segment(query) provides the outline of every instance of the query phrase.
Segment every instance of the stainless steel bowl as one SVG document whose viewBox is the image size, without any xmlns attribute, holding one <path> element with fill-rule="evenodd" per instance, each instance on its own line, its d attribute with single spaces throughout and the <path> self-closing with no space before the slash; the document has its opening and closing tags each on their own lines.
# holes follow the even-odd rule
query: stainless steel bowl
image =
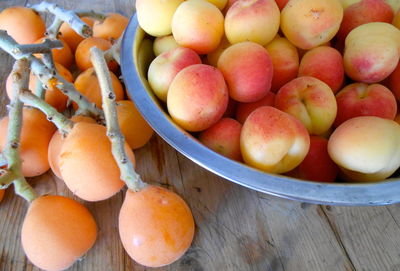
<svg viewBox="0 0 400 271">
<path fill-rule="evenodd" d="M 383 182 L 371 183 L 324 183 L 312 182 L 266 173 L 226 158 L 202 145 L 196 138 L 176 125 L 169 116 L 162 105 L 153 94 L 146 79 L 147 68 L 153 57 L 152 48 L 152 42 L 138 25 L 137 16 L 133 15 L 123 37 L 121 55 L 121 64 L 123 77 L 126 85 L 128 94 L 146 120 L 163 139 L 184 155 L 196 163 L 210 171 L 226 179 L 243 186 L 265 193 L 285 198 L 318 204 L 360 206 L 365 205 L 386 205 L 400 202 L 400 179 L 393 178 Z"/>
</svg>

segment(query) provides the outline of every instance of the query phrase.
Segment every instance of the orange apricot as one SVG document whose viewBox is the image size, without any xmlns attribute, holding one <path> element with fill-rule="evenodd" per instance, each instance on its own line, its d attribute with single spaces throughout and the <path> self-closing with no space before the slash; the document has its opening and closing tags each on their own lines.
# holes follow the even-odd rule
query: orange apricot
<svg viewBox="0 0 400 271">
<path fill-rule="evenodd" d="M 152 136 L 154 132 L 150 126 L 142 116 L 132 101 L 127 100 L 117 101 L 116 105 L 118 120 L 122 134 L 124 135 L 125 139 L 129 146 L 133 149 L 139 148 L 143 146 L 149 141 Z"/>
<path fill-rule="evenodd" d="M 60 28 L 61 38 L 67 43 L 73 53 L 76 49 L 80 42 L 84 40 L 84 37 L 81 36 L 72 29 L 68 24 L 64 22 L 61 26 Z M 95 20 L 89 17 L 82 17 L 81 20 L 91 27 L 93 27 Z"/>
<path fill-rule="evenodd" d="M 106 127 L 96 124 L 82 122 L 78 122 L 74 126 L 72 130 L 65 139 L 62 145 L 58 163 L 62 178 L 69 189 L 77 196 L 84 200 L 91 201 L 99 201 L 109 198 L 118 192 L 124 186 L 124 182 L 120 178 L 120 171 L 111 151 L 111 143 L 106 134 Z M 127 144 L 125 144 L 125 149 L 130 160 L 134 162 L 134 154 Z"/>
<path fill-rule="evenodd" d="M 90 38 L 85 39 L 81 42 L 80 42 L 75 52 L 75 61 L 77 66 L 81 71 L 85 71 L 87 69 L 91 67 L 93 67 L 90 58 L 90 48 L 95 46 L 101 50 L 105 51 L 109 49 L 112 45 L 111 42 L 102 38 L 92 37 Z M 111 70 L 115 71 L 117 67 L 117 65 L 115 61 L 111 61 L 107 64 Z"/>
<path fill-rule="evenodd" d="M 20 144 L 20 155 L 22 162 L 22 172 L 25 177 L 32 177 L 40 175 L 47 171 L 50 167 L 47 157 L 49 141 L 57 128 L 52 123 L 48 121 L 45 115 L 40 111 L 34 108 L 24 107 L 23 110 L 23 115 Z M 3 151 L 6 145 L 7 139 L 7 131 L 9 120 L 8 115 L 0 120 L 0 150 Z"/>
<path fill-rule="evenodd" d="M 76 201 L 62 196 L 47 195 L 35 199 L 29 207 L 22 226 L 21 237 L 22 245 L 25 253 L 29 260 L 36 266 L 45 270 L 63 270 L 71 266 L 74 262 L 80 258 L 94 245 L 97 235 L 97 228 L 95 220 L 89 211 L 82 205 Z"/>
<path fill-rule="evenodd" d="M 50 167 L 52 171 L 57 177 L 61 179 L 61 173 L 59 167 L 59 155 L 61 151 L 62 145 L 64 141 L 65 137 L 58 131 L 53 134 L 53 135 L 50 141 L 48 149 L 48 159 Z M 89 117 L 81 115 L 76 115 L 71 118 L 71 119 L 74 123 L 79 122 L 96 123 L 97 122 L 93 119 Z"/>
<path fill-rule="evenodd" d="M 180 258 L 187 250 L 190 246 L 193 239 L 194 231 L 194 222 L 192 214 L 189 208 L 183 199 L 176 194 L 166 189 L 156 186 L 150 185 L 138 192 L 127 191 L 119 216 L 119 231 L 121 240 L 124 247 L 131 258 L 142 265 L 150 267 L 158 267 L 170 264 Z"/>
<path fill-rule="evenodd" d="M 46 29 L 45 23 L 38 13 L 31 9 L 25 7 L 19 6 L 15 6 L 4 9 L 0 13 L 0 29 L 6 30 L 8 34 L 14 38 L 18 43 L 23 44 L 29 44 L 33 43 L 40 38 L 44 36 Z"/>
<path fill-rule="evenodd" d="M 95 103 L 98 108 L 102 108 L 102 101 L 101 90 L 97 76 L 93 68 L 88 68 L 88 69 L 79 74 L 74 83 L 76 89 L 81 93 L 91 102 Z M 122 100 L 124 97 L 124 91 L 123 87 L 118 78 L 114 73 L 110 71 L 110 73 L 116 101 Z M 73 103 L 74 108 L 77 109 L 77 104 Z"/>
<path fill-rule="evenodd" d="M 72 65 L 74 61 L 74 56 L 69 46 L 68 45 L 62 38 L 58 37 L 58 38 L 61 42 L 63 46 L 62 48 L 56 48 L 51 50 L 52 52 L 53 57 L 54 61 L 62 65 L 68 69 L 71 68 Z M 34 43 L 41 43 L 44 41 L 45 37 L 43 37 L 38 40 Z"/>
<path fill-rule="evenodd" d="M 120 14 L 116 13 L 109 13 L 104 21 L 95 21 L 94 25 L 93 26 L 93 37 L 103 38 L 104 39 L 111 40 L 115 40 L 119 38 L 127 26 L 129 21 L 130 20 L 126 17 Z"/>
</svg>

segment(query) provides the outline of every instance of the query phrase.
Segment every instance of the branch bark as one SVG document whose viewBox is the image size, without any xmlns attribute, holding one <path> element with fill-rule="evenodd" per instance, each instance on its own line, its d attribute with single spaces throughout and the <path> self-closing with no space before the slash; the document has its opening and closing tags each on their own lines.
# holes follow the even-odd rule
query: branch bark
<svg viewBox="0 0 400 271">
<path fill-rule="evenodd" d="M 91 54 L 91 59 L 98 78 L 101 89 L 103 106 L 107 127 L 107 134 L 112 144 L 112 152 L 121 172 L 121 178 L 126 184 L 130 190 L 139 191 L 144 188 L 147 184 L 142 181 L 140 175 L 135 172 L 133 165 L 128 158 L 124 148 L 125 144 L 125 141 L 119 126 L 115 102 L 115 94 L 113 90 L 109 71 L 102 51 L 96 47 L 92 47 L 90 50 Z"/>
</svg>

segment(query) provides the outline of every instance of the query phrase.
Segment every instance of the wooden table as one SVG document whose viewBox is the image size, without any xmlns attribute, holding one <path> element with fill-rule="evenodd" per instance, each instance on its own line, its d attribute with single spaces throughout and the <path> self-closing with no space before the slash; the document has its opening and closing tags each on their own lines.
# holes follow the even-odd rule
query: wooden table
<svg viewBox="0 0 400 271">
<path fill-rule="evenodd" d="M 400 271 L 400 205 L 381 207 L 353 207 L 321 206 L 287 200 L 249 190 L 229 182 L 203 169 L 178 153 L 156 135 L 148 144 L 136 152 L 138 162 L 137 169 L 144 179 L 150 182 L 157 182 L 175 191 L 183 197 L 191 207 L 196 223 L 196 234 L 193 244 L 185 256 L 172 265 L 156 270 L 234 270 L 309 271 L 313 270 L 340 271 L 356 270 L 385 271 Z M 99 236 L 95 245 L 82 260 L 75 264 L 70 270 L 89 271 L 145 270 L 147 269 L 133 262 L 124 251 L 118 236 L 117 219 L 124 193 L 120 192 L 110 200 L 96 203 L 84 203 L 94 215 L 99 227 Z M 15 197 L 10 188 L 0 206 L 0 271 L 12 271 L 39 270 L 30 264 L 24 255 L 20 242 L 20 230 L 27 204 L 20 198 Z M 99 11 L 115 11 L 130 16 L 134 11 L 134 1 L 115 0 L 87 1 L 77 0 L 61 1 L 55 1 L 65 8 L 85 9 L 89 8 Z M 42 193 L 55 193 L 72 196 L 61 181 L 50 172 L 29 180 Z M 10 71 L 13 60 L 0 51 L 0 64 L 1 88 L 5 91 L 5 79 Z M 21 0 L 7 1 L 1 0 L 0 9 L 13 5 L 22 5 L 39 2 Z M 4 91 L 0 94 L 1 116 L 5 115 L 8 101 Z"/>
</svg>

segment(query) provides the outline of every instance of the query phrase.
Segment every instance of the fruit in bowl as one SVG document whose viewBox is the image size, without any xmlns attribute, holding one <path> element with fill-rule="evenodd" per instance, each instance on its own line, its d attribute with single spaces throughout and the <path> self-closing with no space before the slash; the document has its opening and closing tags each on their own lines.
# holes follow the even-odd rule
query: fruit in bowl
<svg viewBox="0 0 400 271">
<path fill-rule="evenodd" d="M 349 204 L 365 204 L 366 198 L 375 197 L 366 204 L 382 202 L 375 193 L 376 187 L 396 185 L 395 171 L 374 180 L 381 181 L 390 178 L 391 182 L 374 183 L 366 188 L 362 183 L 364 179 L 346 175 L 346 169 L 327 147 L 332 133 L 341 126 L 335 125 L 339 99 L 335 94 L 350 84 L 357 83 L 353 74 L 360 77 L 368 77 L 371 71 L 360 69 L 352 55 L 361 56 L 362 49 L 368 51 L 363 40 L 365 24 L 357 27 L 350 32 L 343 48 L 337 47 L 336 37 L 344 14 L 340 1 L 319 0 L 306 2 L 301 9 L 292 9 L 302 1 L 289 0 L 280 13 L 285 18 L 286 30 L 281 20 L 283 37 L 278 36 L 263 45 L 253 41 L 243 41 L 221 36 L 219 46 L 212 52 L 197 49 L 197 53 L 202 62 L 187 66 L 176 73 L 175 77 L 160 70 L 151 76 L 159 80 L 166 78 L 171 81 L 165 98 L 160 99 L 147 80 L 148 68 L 155 64 L 154 56 L 160 53 L 153 50 L 153 41 L 159 42 L 163 37 L 152 35 L 133 17 L 125 35 L 122 66 L 129 95 L 135 101 L 139 110 L 154 129 L 168 142 L 192 160 L 212 171 L 228 179 L 254 189 L 272 194 L 314 202 Z M 217 153 L 227 141 L 201 144 L 204 133 L 219 123 L 226 116 L 232 117 L 241 116 L 238 121 L 243 124 L 239 135 L 242 160 L 230 157 L 222 151 Z M 301 164 L 306 171 L 316 173 L 310 167 L 314 163 L 302 164 L 310 150 L 310 136 L 319 136 L 321 142 L 314 152 L 321 153 L 329 166 L 318 169 L 329 168 L 333 170 L 328 179 L 311 178 L 309 174 L 290 175 L 298 171 Z M 371 27 L 377 35 L 382 30 L 388 45 L 395 46 L 400 30 L 385 23 L 373 23 Z M 173 50 L 195 49 L 174 32 L 174 23 L 172 22 L 172 35 L 164 34 Z M 298 36 L 292 30 L 299 26 L 295 22 L 304 14 L 309 15 L 311 21 L 315 20 L 314 28 L 307 26 L 306 36 Z M 374 78 L 380 77 L 381 89 L 386 89 L 388 84 L 385 80 L 396 66 L 386 69 L 379 66 L 379 59 L 365 54 L 373 60 L 372 64 L 382 69 Z M 185 39 L 215 40 L 215 33 L 193 31 L 186 31 Z M 206 0 L 190 0 L 177 6 L 177 11 L 189 4 L 192 9 L 209 6 Z M 230 9 L 238 6 L 237 2 L 229 2 L 223 11 L 225 21 Z M 277 51 L 281 47 L 292 53 L 290 58 L 281 57 Z M 195 24 L 199 18 L 195 16 L 186 16 L 186 26 Z M 271 89 L 275 69 L 282 79 Z M 244 9 L 260 1 L 243 1 L 239 3 Z M 376 131 L 377 127 L 369 126 L 377 133 L 391 133 L 397 129 Z M 283 75 L 285 65 L 291 65 L 290 76 Z M 229 98 L 221 95 L 224 80 Z M 223 80 L 215 80 L 215 73 L 221 72 Z M 195 71 L 199 65 L 209 72 Z M 268 145 L 271 138 L 276 138 L 274 145 Z M 232 105 L 226 114 L 228 99 Z M 240 113 L 239 108 L 248 108 L 245 113 Z M 282 162 L 286 166 L 272 165 L 276 162 Z M 395 49 L 388 50 L 393 53 L 396 61 Z M 295 157 L 294 161 L 289 162 L 289 157 Z M 338 167 L 343 173 L 337 174 Z M 292 178 L 281 174 L 297 177 Z"/>
</svg>

